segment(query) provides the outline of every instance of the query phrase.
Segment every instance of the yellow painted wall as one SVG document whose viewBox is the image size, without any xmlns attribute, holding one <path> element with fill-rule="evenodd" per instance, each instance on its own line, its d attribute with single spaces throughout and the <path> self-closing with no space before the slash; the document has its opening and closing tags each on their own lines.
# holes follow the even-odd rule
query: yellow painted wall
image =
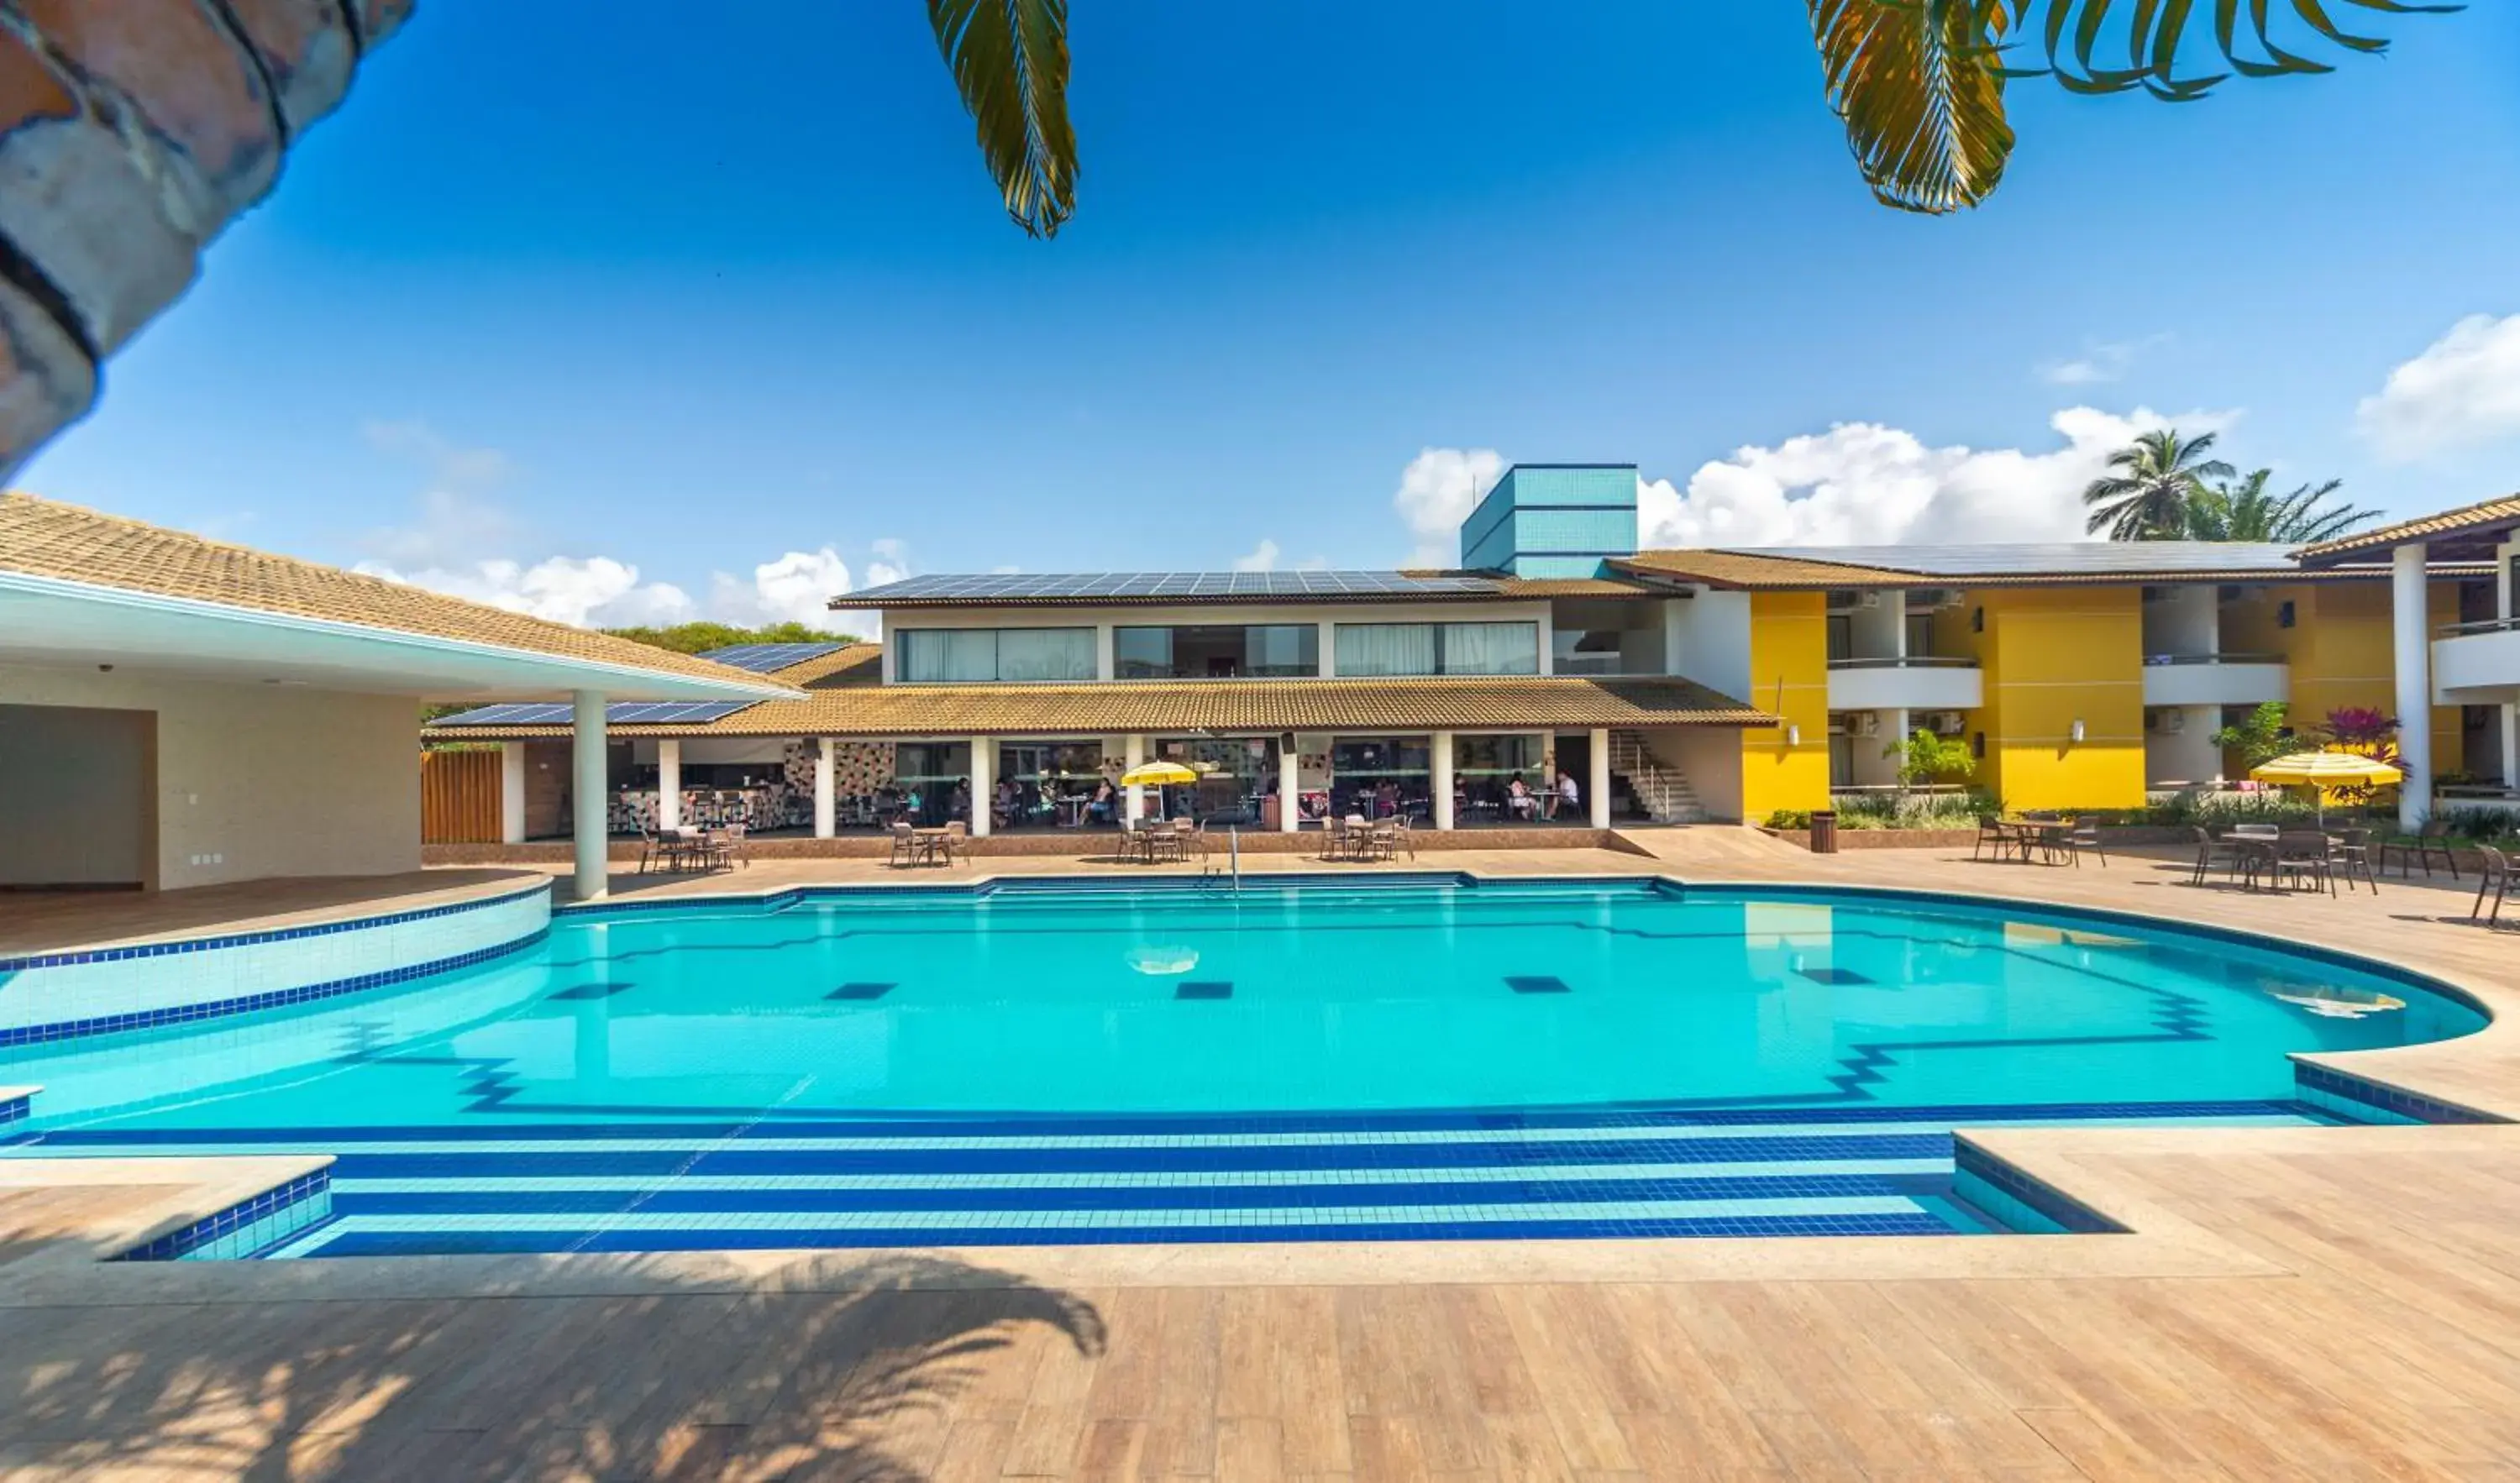
<svg viewBox="0 0 2520 1483">
<path fill-rule="evenodd" d="M 1800 728 L 1801 744 L 1792 745 L 1785 725 L 1742 731 L 1742 818 L 1757 823 L 1778 809 L 1809 810 L 1828 807 L 1829 784 L 1825 597 L 1822 593 L 1761 593 L 1751 594 L 1750 656 L 1751 692 L 1748 702 Z"/>
<path fill-rule="evenodd" d="M 2331 710 L 2348 706 L 2372 708 L 2394 716 L 2397 707 L 2391 589 L 2389 582 L 2376 580 L 2289 585 L 2280 592 L 2295 605 L 2295 623 L 2277 647 L 2290 661 L 2290 724 L 2303 732 L 2319 725 Z M 2430 716 L 2435 769 L 2455 768 L 2463 746 L 2457 706 L 2434 706 Z M 2428 587 L 2428 624 L 2434 627 L 2457 621 L 2457 583 L 2436 580 Z"/>
<path fill-rule="evenodd" d="M 1968 718 L 1969 733 L 1987 737 L 1978 781 L 2011 810 L 2140 807 L 2145 799 L 2140 589 L 2130 587 L 1990 588 L 1969 594 L 1968 611 L 1984 611 L 1983 631 L 1969 633 L 1963 642 L 1980 658 L 1985 704 Z M 2084 722 L 2084 741 L 2070 738 L 2076 719 Z"/>
</svg>

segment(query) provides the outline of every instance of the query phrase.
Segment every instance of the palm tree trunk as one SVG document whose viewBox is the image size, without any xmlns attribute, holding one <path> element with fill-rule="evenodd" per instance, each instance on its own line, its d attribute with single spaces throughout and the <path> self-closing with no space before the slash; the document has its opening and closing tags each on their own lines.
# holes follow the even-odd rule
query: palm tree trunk
<svg viewBox="0 0 2520 1483">
<path fill-rule="evenodd" d="M 0 483 L 56 432 L 85 413 L 96 395 L 99 364 L 189 286 L 205 244 L 270 189 L 291 143 L 341 100 L 362 58 L 405 21 L 414 0 L 8 0 L 0 5 L 0 178 L 12 183 L 0 197 Z"/>
</svg>

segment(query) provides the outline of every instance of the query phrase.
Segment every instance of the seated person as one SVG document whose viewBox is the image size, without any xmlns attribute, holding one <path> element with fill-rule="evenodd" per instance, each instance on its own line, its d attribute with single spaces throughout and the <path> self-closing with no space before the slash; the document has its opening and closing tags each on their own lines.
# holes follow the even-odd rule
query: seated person
<svg viewBox="0 0 2520 1483">
<path fill-rule="evenodd" d="M 1552 800 L 1551 818 L 1581 815 L 1581 800 L 1579 787 L 1570 773 L 1560 770 L 1555 792 Z"/>
<path fill-rule="evenodd" d="M 1538 817 L 1539 800 L 1526 781 L 1518 775 L 1510 780 L 1508 788 L 1508 810 L 1510 817 L 1519 820 L 1529 820 Z"/>
<path fill-rule="evenodd" d="M 1117 792 L 1107 777 L 1100 781 L 1091 797 L 1089 811 L 1096 822 L 1107 824 L 1113 821 L 1117 807 Z"/>
</svg>

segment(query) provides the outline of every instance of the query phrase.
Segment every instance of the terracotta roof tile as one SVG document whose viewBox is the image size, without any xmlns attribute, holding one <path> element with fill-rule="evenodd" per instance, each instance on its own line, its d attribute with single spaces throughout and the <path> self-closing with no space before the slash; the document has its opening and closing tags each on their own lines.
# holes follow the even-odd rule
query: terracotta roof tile
<svg viewBox="0 0 2520 1483">
<path fill-rule="evenodd" d="M 762 702 L 716 722 L 677 727 L 624 726 L 610 729 L 618 736 L 1090 736 L 1124 733 L 1233 732 L 1358 732 L 1774 724 L 1775 717 L 1687 680 L 1661 677 L 1459 678 L 1112 683 L 1062 685 L 910 685 L 819 687 L 806 699 Z M 510 739 L 566 735 L 565 726 L 433 728 L 428 734 L 443 739 Z"/>
<path fill-rule="evenodd" d="M 778 687 L 785 677 L 766 677 L 625 640 L 313 562 L 252 550 L 12 491 L 0 495 L 0 570 L 407 634 L 517 650 L 577 661 L 728 683 L 732 697 Z"/>
<path fill-rule="evenodd" d="M 1612 560 L 1613 567 L 1659 579 L 1704 582 L 1714 586 L 1750 589 L 1806 589 L 1829 587 L 1883 587 L 1952 585 L 1919 572 L 1724 551 L 1691 549 L 1641 551 L 1632 557 Z"/>
<path fill-rule="evenodd" d="M 2473 533 L 2481 534 L 2520 525 L 2520 494 L 2487 501 L 2375 529 L 2362 531 L 2304 548 L 2295 555 L 2302 560 L 2316 562 L 2361 552 L 2371 552 L 2419 539 Z"/>
</svg>

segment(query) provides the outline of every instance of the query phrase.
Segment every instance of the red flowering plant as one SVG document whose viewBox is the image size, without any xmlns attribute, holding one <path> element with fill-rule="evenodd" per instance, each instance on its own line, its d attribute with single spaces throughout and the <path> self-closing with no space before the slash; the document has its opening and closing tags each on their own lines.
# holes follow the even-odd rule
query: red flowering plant
<svg viewBox="0 0 2520 1483">
<path fill-rule="evenodd" d="M 2374 707 L 2345 706 L 2331 709 L 2317 733 L 2325 745 L 2368 757 L 2395 767 L 2401 760 L 2395 739 L 2401 725 L 2397 719 Z M 2344 785 L 2328 788 L 2329 796 L 2335 801 L 2351 806 L 2374 803 L 2381 789 L 2367 785 Z"/>
</svg>

